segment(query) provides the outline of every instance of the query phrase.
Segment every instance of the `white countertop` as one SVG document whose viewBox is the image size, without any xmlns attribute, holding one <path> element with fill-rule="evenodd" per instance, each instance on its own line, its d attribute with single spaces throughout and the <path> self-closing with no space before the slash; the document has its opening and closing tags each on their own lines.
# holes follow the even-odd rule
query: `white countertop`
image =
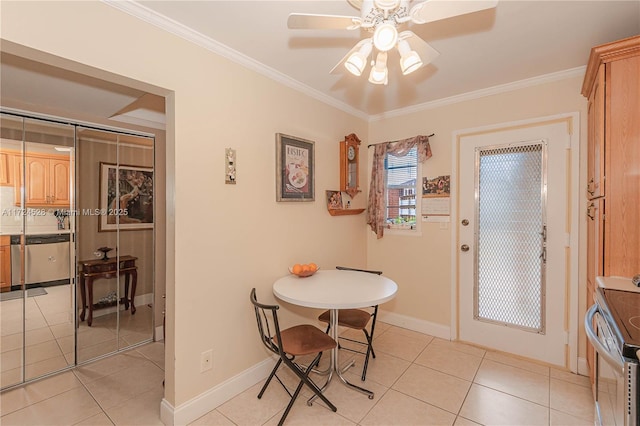
<svg viewBox="0 0 640 426">
<path fill-rule="evenodd" d="M 596 279 L 597 286 L 602 288 L 635 292 L 640 292 L 640 287 L 635 286 L 632 282 L 632 278 L 622 277 L 607 277 L 597 276 Z"/>
</svg>

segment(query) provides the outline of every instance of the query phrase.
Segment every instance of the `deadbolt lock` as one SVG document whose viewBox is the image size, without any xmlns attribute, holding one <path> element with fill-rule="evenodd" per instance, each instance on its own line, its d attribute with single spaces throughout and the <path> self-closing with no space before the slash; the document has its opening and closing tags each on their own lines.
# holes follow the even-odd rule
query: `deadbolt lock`
<svg viewBox="0 0 640 426">
<path fill-rule="evenodd" d="M 468 226 L 469 224 L 469 220 L 465 219 L 463 219 L 461 223 L 464 226 Z"/>
<path fill-rule="evenodd" d="M 469 246 L 467 244 L 463 244 L 461 247 L 461 251 L 466 252 L 469 250 Z"/>
</svg>

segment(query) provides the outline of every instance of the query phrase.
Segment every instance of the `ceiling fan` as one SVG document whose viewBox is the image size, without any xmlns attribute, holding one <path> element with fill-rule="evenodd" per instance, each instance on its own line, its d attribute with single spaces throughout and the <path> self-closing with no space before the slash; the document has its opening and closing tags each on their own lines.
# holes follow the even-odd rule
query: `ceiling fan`
<svg viewBox="0 0 640 426">
<path fill-rule="evenodd" d="M 359 28 L 372 34 L 372 36 L 359 41 L 330 72 L 334 73 L 343 64 L 349 72 L 357 76 L 361 75 L 374 48 L 378 51 L 375 61 L 371 61 L 372 66 L 368 80 L 374 84 L 388 84 L 387 52 L 396 47 L 400 55 L 400 64 L 403 75 L 409 74 L 434 60 L 440 53 L 411 31 L 407 30 L 399 32 L 403 25 L 409 23 L 422 24 L 496 7 L 498 0 L 428 0 L 409 6 L 410 0 L 347 0 L 350 5 L 362 12 L 360 16 L 348 16 L 293 13 L 289 15 L 287 24 L 289 29 L 340 29 L 355 30 Z"/>
</svg>

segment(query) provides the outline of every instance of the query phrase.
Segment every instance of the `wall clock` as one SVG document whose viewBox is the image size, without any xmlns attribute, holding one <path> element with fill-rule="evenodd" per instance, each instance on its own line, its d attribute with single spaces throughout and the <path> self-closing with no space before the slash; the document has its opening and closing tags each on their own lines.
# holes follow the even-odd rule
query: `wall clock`
<svg viewBox="0 0 640 426">
<path fill-rule="evenodd" d="M 359 188 L 359 147 L 361 143 L 360 139 L 353 133 L 346 136 L 344 141 L 340 141 L 340 190 L 347 193 L 352 198 L 359 192 L 361 192 Z"/>
</svg>

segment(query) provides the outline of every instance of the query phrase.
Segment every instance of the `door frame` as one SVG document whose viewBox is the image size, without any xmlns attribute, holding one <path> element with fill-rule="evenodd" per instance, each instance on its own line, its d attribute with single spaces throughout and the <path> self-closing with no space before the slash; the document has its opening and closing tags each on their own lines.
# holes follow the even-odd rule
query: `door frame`
<svg viewBox="0 0 640 426">
<path fill-rule="evenodd" d="M 566 122 L 570 143 L 565 147 L 567 170 L 568 189 L 567 204 L 567 215 L 565 223 L 565 257 L 567 264 L 568 276 L 565 281 L 565 295 L 566 293 L 564 323 L 566 339 L 565 354 L 565 366 L 575 373 L 578 371 L 578 330 L 579 320 L 578 316 L 579 296 L 579 237 L 581 225 L 579 219 L 579 199 L 580 157 L 579 153 L 580 129 L 580 112 L 572 112 L 517 121 L 508 122 L 454 131 L 452 135 L 452 163 L 451 186 L 451 221 L 452 225 L 451 242 L 451 317 L 450 340 L 459 340 L 459 286 L 458 271 L 460 254 L 458 248 L 460 244 L 458 232 L 459 193 L 458 186 L 459 155 L 461 139 L 469 136 L 532 127 L 561 122 Z"/>
</svg>

